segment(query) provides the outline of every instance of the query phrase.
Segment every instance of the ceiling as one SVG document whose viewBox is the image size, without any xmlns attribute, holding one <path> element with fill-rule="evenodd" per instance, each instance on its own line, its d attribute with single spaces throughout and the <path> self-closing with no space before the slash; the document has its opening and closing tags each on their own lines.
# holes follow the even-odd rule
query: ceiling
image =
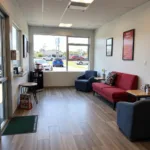
<svg viewBox="0 0 150 150">
<path fill-rule="evenodd" d="M 86 11 L 84 12 L 77 10 L 66 9 L 69 2 L 69 0 L 16 0 L 19 4 L 20 7 L 23 12 L 26 19 L 29 25 L 44 26 L 53 26 L 58 27 L 59 23 L 71 23 L 73 24 L 72 28 L 84 28 L 93 29 L 97 28 L 106 23 L 122 15 L 136 7 L 150 0 L 94 0 L 94 1 Z"/>
</svg>

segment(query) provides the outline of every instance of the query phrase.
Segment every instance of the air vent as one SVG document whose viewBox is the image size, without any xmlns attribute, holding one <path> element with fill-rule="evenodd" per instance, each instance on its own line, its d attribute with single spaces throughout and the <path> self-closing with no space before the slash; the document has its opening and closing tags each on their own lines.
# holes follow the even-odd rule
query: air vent
<svg viewBox="0 0 150 150">
<path fill-rule="evenodd" d="M 70 2 L 69 6 L 67 7 L 70 9 L 81 10 L 85 11 L 83 10 L 86 10 L 89 6 L 91 4 L 85 3 L 71 2 Z"/>
</svg>

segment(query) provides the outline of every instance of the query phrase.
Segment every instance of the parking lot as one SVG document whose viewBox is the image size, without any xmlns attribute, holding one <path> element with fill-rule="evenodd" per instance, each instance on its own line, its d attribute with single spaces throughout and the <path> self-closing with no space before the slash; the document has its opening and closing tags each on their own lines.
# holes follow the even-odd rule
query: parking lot
<svg viewBox="0 0 150 150">
<path fill-rule="evenodd" d="M 88 65 L 77 65 L 77 62 L 75 61 L 68 61 L 68 71 L 83 71 L 88 70 Z M 64 66 L 65 67 L 53 67 L 53 71 L 66 71 L 67 70 L 66 67 L 66 60 L 63 60 Z M 51 65 L 52 65 L 52 61 L 46 61 Z"/>
<path fill-rule="evenodd" d="M 59 72 L 64 71 L 73 71 L 71 72 L 76 71 L 76 72 L 79 71 L 83 71 L 88 70 L 88 61 L 68 61 L 68 65 L 67 62 L 66 60 L 58 59 L 61 61 L 61 65 L 59 62 L 59 65 L 54 64 L 54 61 L 44 60 L 43 58 L 37 57 L 39 58 L 34 58 L 34 64 L 42 64 L 40 65 L 44 66 L 44 71 L 57 71 L 55 72 L 59 71 L 57 72 L 61 71 Z M 68 66 L 68 69 L 67 67 Z"/>
</svg>

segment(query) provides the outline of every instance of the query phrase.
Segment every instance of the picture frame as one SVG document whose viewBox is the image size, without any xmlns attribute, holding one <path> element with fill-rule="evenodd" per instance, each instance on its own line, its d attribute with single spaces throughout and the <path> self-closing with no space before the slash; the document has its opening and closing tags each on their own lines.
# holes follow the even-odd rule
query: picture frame
<svg viewBox="0 0 150 150">
<path fill-rule="evenodd" d="M 27 39 L 25 35 L 23 35 L 23 58 L 26 58 L 27 56 Z"/>
<path fill-rule="evenodd" d="M 29 53 L 29 41 L 27 41 L 27 53 Z"/>
<path fill-rule="evenodd" d="M 134 47 L 135 33 L 135 29 L 130 29 L 132 30 L 125 31 L 123 34 L 123 46 L 122 59 L 125 60 L 130 60 L 130 61 L 134 60 Z"/>
<path fill-rule="evenodd" d="M 106 40 L 106 56 L 113 56 L 113 38 L 109 38 L 107 39 Z"/>
</svg>

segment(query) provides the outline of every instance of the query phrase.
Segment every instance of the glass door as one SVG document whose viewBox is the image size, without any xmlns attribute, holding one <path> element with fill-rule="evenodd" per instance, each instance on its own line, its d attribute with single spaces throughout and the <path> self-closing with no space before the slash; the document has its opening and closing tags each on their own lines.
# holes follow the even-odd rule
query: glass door
<svg viewBox="0 0 150 150">
<path fill-rule="evenodd" d="M 7 92 L 7 85 L 6 70 L 6 66 L 5 51 L 5 43 L 4 45 L 5 41 L 5 19 L 4 15 L 0 12 L 0 124 L 2 124 L 2 123 L 6 118 L 7 106 L 6 108 Z"/>
</svg>

